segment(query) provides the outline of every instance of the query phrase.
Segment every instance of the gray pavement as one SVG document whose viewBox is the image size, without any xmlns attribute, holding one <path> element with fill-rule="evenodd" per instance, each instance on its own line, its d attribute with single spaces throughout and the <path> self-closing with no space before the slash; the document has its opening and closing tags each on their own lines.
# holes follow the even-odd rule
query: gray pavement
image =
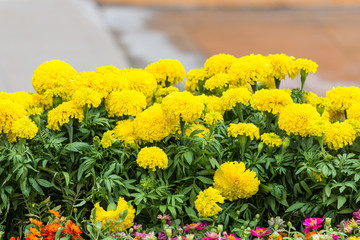
<svg viewBox="0 0 360 240">
<path fill-rule="evenodd" d="M 114 39 L 96 5 L 93 1 L 89 0 L 0 0 L 0 91 L 6 92 L 27 91 L 34 92 L 31 81 L 33 72 L 41 63 L 55 59 L 60 59 L 70 64 L 79 72 L 88 71 L 92 71 L 101 66 L 112 65 L 120 68 L 129 67 L 130 65 L 125 53 Z"/>
</svg>

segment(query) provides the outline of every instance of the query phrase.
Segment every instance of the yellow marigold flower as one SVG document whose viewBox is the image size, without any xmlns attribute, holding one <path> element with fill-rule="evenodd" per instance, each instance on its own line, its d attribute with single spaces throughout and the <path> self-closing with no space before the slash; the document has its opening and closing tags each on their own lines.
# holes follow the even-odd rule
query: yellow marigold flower
<svg viewBox="0 0 360 240">
<path fill-rule="evenodd" d="M 213 55 L 213 56 L 207 59 L 204 65 L 204 68 L 210 76 L 212 76 L 219 73 L 226 73 L 237 58 L 231 55 L 227 54 L 216 54 L 218 55 Z"/>
<path fill-rule="evenodd" d="M 212 125 L 217 123 L 218 122 L 223 122 L 223 115 L 221 113 L 217 112 L 212 111 L 214 112 L 209 112 L 205 114 L 204 120 L 207 124 Z"/>
<path fill-rule="evenodd" d="M 231 136 L 236 138 L 239 136 L 243 135 L 244 136 L 248 136 L 252 141 L 254 138 L 258 139 L 259 137 L 259 128 L 253 124 L 251 123 L 236 123 L 238 124 L 231 123 L 228 128 L 228 134 L 229 138 Z"/>
<path fill-rule="evenodd" d="M 67 97 L 67 93 L 65 89 L 70 83 L 72 78 L 76 76 L 77 74 L 76 70 L 72 68 L 69 64 L 59 60 L 51 60 L 53 61 L 46 62 L 40 65 L 34 72 L 32 79 L 32 83 L 34 88 L 37 93 L 41 94 L 45 94 L 46 91 L 50 89 L 51 95 L 60 97 L 65 98 Z M 59 89 L 59 91 L 56 90 Z"/>
<path fill-rule="evenodd" d="M 149 73 L 149 72 L 142 69 L 130 69 L 123 74 L 125 78 L 129 83 L 130 88 L 131 90 L 135 90 L 142 93 L 148 98 L 152 99 L 153 95 L 156 90 L 157 86 L 157 82 L 153 74 Z"/>
<path fill-rule="evenodd" d="M 231 66 L 228 72 L 234 82 L 232 84 L 239 86 L 243 86 L 248 83 L 252 85 L 257 81 L 266 82 L 267 78 L 272 72 L 272 67 L 269 59 L 259 54 L 255 55 L 251 54 L 252 55 L 242 57 L 234 62 Z"/>
<path fill-rule="evenodd" d="M 209 90 L 212 91 L 216 89 L 226 88 L 228 85 L 231 79 L 229 75 L 225 73 L 219 73 L 212 76 L 212 77 L 205 81 L 204 88 Z"/>
<path fill-rule="evenodd" d="M 314 73 L 317 71 L 318 65 L 314 61 L 307 59 L 301 58 L 299 58 L 295 60 L 295 65 L 297 69 L 303 70 L 307 73 L 311 72 Z"/>
<path fill-rule="evenodd" d="M 185 135 L 189 137 L 190 137 L 193 132 L 196 131 L 203 131 L 195 134 L 192 135 L 195 137 L 199 137 L 204 138 L 208 133 L 209 135 L 209 129 L 203 125 L 198 123 L 193 123 L 185 129 Z"/>
<path fill-rule="evenodd" d="M 91 106 L 95 108 L 99 106 L 100 105 L 102 100 L 102 96 L 100 93 L 93 89 L 84 87 L 82 87 L 77 90 L 74 93 L 72 97 L 72 99 L 75 103 L 81 107 L 87 106 L 89 109 Z"/>
<path fill-rule="evenodd" d="M 347 110 L 347 118 L 350 119 L 354 119 L 360 121 L 360 102 L 355 102 L 357 103 L 353 103 Z"/>
<path fill-rule="evenodd" d="M 164 87 L 166 88 L 161 87 L 156 90 L 155 95 L 156 101 L 157 103 L 161 103 L 163 98 L 170 94 L 171 93 L 175 92 L 179 92 L 179 89 L 177 87 L 171 86 L 169 87 Z"/>
<path fill-rule="evenodd" d="M 15 121 L 27 115 L 27 113 L 23 107 L 23 106 L 10 100 L 4 99 L 0 99 L 0 133 L 2 132 L 7 133 L 11 131 L 12 125 Z"/>
<path fill-rule="evenodd" d="M 139 166 L 145 169 L 148 168 L 155 172 L 156 168 L 157 166 L 159 169 L 163 169 L 167 168 L 168 164 L 168 158 L 165 152 L 161 149 L 157 147 L 145 147 L 140 150 L 140 151 L 136 160 Z"/>
<path fill-rule="evenodd" d="M 308 127 L 311 122 L 319 119 L 320 115 L 313 106 L 306 104 L 297 104 L 293 103 L 288 105 L 284 107 L 280 114 L 278 122 L 279 128 L 285 131 L 289 136 L 292 132 L 295 135 L 299 135 L 305 137 L 309 135 L 309 131 Z"/>
<path fill-rule="evenodd" d="M 251 106 L 256 110 L 258 110 L 264 112 L 268 112 L 274 114 L 279 114 L 282 109 L 286 106 L 293 103 L 293 101 L 290 95 L 290 94 L 285 91 L 278 89 L 262 89 L 260 90 L 255 92 L 252 96 L 250 102 Z"/>
<path fill-rule="evenodd" d="M 194 69 L 189 71 L 186 76 L 185 89 L 186 90 L 191 92 L 192 91 L 199 91 L 198 83 L 204 81 L 209 77 L 207 71 L 203 68 L 201 69 Z"/>
<path fill-rule="evenodd" d="M 0 92 L 0 99 L 6 100 L 4 99 L 6 99 L 19 104 L 24 108 L 26 109 L 33 105 L 32 93 L 29 93 L 22 91 L 21 92 L 9 93 Z"/>
<path fill-rule="evenodd" d="M 310 136 L 314 136 L 321 137 L 326 131 L 328 127 L 330 127 L 331 124 L 329 120 L 324 118 L 319 118 L 314 120 L 310 122 L 309 121 L 308 131 Z"/>
<path fill-rule="evenodd" d="M 124 73 L 127 71 L 121 70 L 113 66 L 103 66 L 96 69 L 96 73 L 98 74 L 98 77 L 102 79 L 101 82 L 102 82 L 106 92 L 110 93 L 113 91 L 117 91 L 128 90 L 130 89 L 130 85 L 129 81 L 125 78 Z"/>
<path fill-rule="evenodd" d="M 140 92 L 133 90 L 124 90 L 119 92 L 117 91 L 112 92 L 105 100 L 105 106 L 108 113 L 110 117 L 120 117 L 124 115 L 136 116 L 138 114 L 147 106 L 146 98 L 145 95 Z"/>
<path fill-rule="evenodd" d="M 271 76 L 279 80 L 284 80 L 288 74 L 290 72 L 291 72 L 294 67 L 295 63 L 295 58 L 291 56 L 288 56 L 284 54 L 270 54 L 266 57 L 270 60 L 270 63 L 272 67 L 272 71 Z"/>
<path fill-rule="evenodd" d="M 240 103 L 247 106 L 249 105 L 249 102 L 251 98 L 252 93 L 246 88 L 242 87 L 238 88 L 235 88 L 229 89 L 223 93 L 222 98 L 221 96 L 221 101 L 226 110 L 231 110 L 234 106 L 235 108 L 236 104 Z"/>
<path fill-rule="evenodd" d="M 81 72 L 73 78 L 73 80 L 70 85 L 69 84 L 67 90 L 69 93 L 67 94 L 72 97 L 74 93 L 80 89 L 86 88 L 91 89 L 101 95 L 101 98 L 105 98 L 108 94 L 110 90 L 108 85 L 104 78 L 99 73 L 95 72 Z"/>
<path fill-rule="evenodd" d="M 211 96 L 201 95 L 203 103 L 204 103 L 208 112 L 218 112 L 223 115 L 225 111 L 225 107 L 223 103 L 222 104 L 222 99 L 216 96 Z"/>
<path fill-rule="evenodd" d="M 217 203 L 224 203 L 224 197 L 222 197 L 219 191 L 219 190 L 212 188 L 214 187 L 210 187 L 198 193 L 196 201 L 195 202 L 195 209 L 204 217 L 210 217 L 215 215 L 221 211 L 223 211 L 222 210 L 221 206 L 220 208 Z"/>
<path fill-rule="evenodd" d="M 326 129 L 325 133 L 324 142 L 328 147 L 332 149 L 337 150 L 344 147 L 346 145 L 352 145 L 356 137 L 356 132 L 353 126 L 350 124 L 346 122 L 337 122 L 332 124 Z"/>
<path fill-rule="evenodd" d="M 98 221 L 100 221 L 102 225 L 102 228 L 106 228 L 108 225 L 110 228 L 110 232 L 116 232 L 116 231 L 120 232 L 133 226 L 134 222 L 135 214 L 135 210 L 132 205 L 127 203 L 124 199 L 125 198 L 120 197 L 118 201 L 116 209 L 112 210 L 105 211 L 100 205 L 99 202 L 95 204 L 91 214 L 92 217 L 93 213 L 96 208 L 95 214 L 95 218 L 91 220 L 94 224 Z M 120 214 L 126 210 L 128 210 L 128 212 L 123 222 L 116 222 L 114 221 L 118 221 L 119 217 Z M 113 221 L 107 221 L 109 220 L 115 220 Z"/>
<path fill-rule="evenodd" d="M 360 240 L 360 237 L 352 236 L 351 237 L 350 235 L 349 240 Z"/>
<path fill-rule="evenodd" d="M 103 134 L 103 136 L 101 140 L 101 144 L 103 148 L 107 148 L 111 147 L 115 140 L 114 135 L 115 131 L 111 130 L 107 131 Z"/>
<path fill-rule="evenodd" d="M 184 122 L 190 123 L 194 121 L 200 117 L 204 108 L 204 104 L 202 102 L 198 97 L 194 96 L 190 93 L 185 91 L 186 92 L 175 92 L 170 94 L 164 98 L 161 105 L 163 110 L 167 117 L 173 120 L 179 121 L 181 117 Z"/>
<path fill-rule="evenodd" d="M 160 104 L 154 104 L 154 105 L 145 110 L 139 114 L 137 116 L 134 121 L 134 129 L 135 137 L 140 140 L 144 142 L 154 142 L 160 141 L 172 133 L 177 126 L 177 123 L 168 119 L 162 109 Z"/>
<path fill-rule="evenodd" d="M 354 129 L 356 133 L 356 137 L 359 137 L 360 135 L 360 121 L 353 119 L 347 119 L 343 122 L 350 124 Z"/>
<path fill-rule="evenodd" d="M 46 110 L 52 108 L 53 106 L 53 98 L 51 97 L 45 97 L 44 95 L 36 94 L 32 94 L 32 101 L 33 105 L 30 107 L 38 108 L 36 107 L 42 108 Z"/>
<path fill-rule="evenodd" d="M 181 83 L 185 76 L 185 70 L 181 63 L 177 60 L 158 60 L 160 61 L 150 64 L 144 69 L 154 75 L 156 79 L 158 84 L 162 86 L 166 86 L 173 85 L 177 83 Z"/>
<path fill-rule="evenodd" d="M 329 108 L 334 112 L 342 112 L 348 109 L 352 104 L 360 102 L 360 88 L 354 87 L 336 87 L 338 88 L 334 88 L 326 93 L 326 99 L 328 100 L 329 104 Z"/>
<path fill-rule="evenodd" d="M 47 210 L 56 217 L 60 218 L 61 216 L 59 212 L 55 210 L 51 209 L 52 210 Z"/>
<path fill-rule="evenodd" d="M 219 169 L 215 171 L 214 180 L 214 188 L 219 190 L 221 195 L 227 199 L 231 201 L 244 198 L 249 198 L 258 192 L 260 182 L 256 176 L 256 172 L 246 169 L 244 162 L 226 162 L 221 165 Z"/>
<path fill-rule="evenodd" d="M 47 127 L 50 129 L 55 130 L 59 130 L 60 132 L 60 127 L 67 123 L 69 123 L 71 118 L 74 119 L 78 119 L 79 122 L 83 121 L 84 115 L 83 109 L 74 102 L 72 101 L 68 101 L 70 102 L 64 102 L 55 108 L 49 111 L 48 114 L 48 123 Z"/>
<path fill-rule="evenodd" d="M 270 147 L 278 147 L 282 145 L 283 143 L 283 142 L 279 136 L 277 134 L 273 133 L 265 133 L 261 135 L 261 139 L 263 143 Z"/>
<path fill-rule="evenodd" d="M 127 146 L 136 142 L 135 134 L 134 131 L 135 131 L 134 126 L 134 121 L 130 119 L 128 119 L 126 120 L 118 121 L 116 127 L 112 130 L 114 130 L 114 135 L 113 135 L 117 140 L 122 141 L 124 142 L 125 146 Z"/>
<path fill-rule="evenodd" d="M 11 131 L 16 137 L 26 139 L 32 139 L 37 135 L 38 129 L 37 125 L 30 119 L 27 117 L 23 117 L 14 121 L 11 127 Z"/>
</svg>

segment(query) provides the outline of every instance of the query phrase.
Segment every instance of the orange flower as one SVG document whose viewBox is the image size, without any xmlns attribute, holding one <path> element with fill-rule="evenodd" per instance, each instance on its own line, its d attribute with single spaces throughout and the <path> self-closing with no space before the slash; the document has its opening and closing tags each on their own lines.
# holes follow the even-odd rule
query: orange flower
<svg viewBox="0 0 360 240">
<path fill-rule="evenodd" d="M 316 234 L 316 231 L 313 231 L 306 234 L 306 240 L 308 240 L 312 235 Z"/>
<path fill-rule="evenodd" d="M 60 219 L 61 216 L 58 211 L 52 210 L 50 210 L 48 211 L 56 217 L 59 217 Z"/>
<path fill-rule="evenodd" d="M 10 240 L 20 240 L 20 238 L 19 237 L 15 238 L 16 237 L 11 237 Z"/>
<path fill-rule="evenodd" d="M 53 240 L 57 231 L 61 228 L 62 228 L 62 226 L 58 224 L 50 224 L 46 225 L 43 231 L 43 233 L 44 239 L 49 240 Z M 66 233 L 66 229 L 63 229 L 63 234 Z"/>
<path fill-rule="evenodd" d="M 38 238 L 35 234 L 31 233 L 30 233 L 24 238 L 27 240 L 40 240 L 40 238 Z"/>
<path fill-rule="evenodd" d="M 41 232 L 36 229 L 37 228 L 30 227 L 30 232 L 34 234 L 39 237 L 41 237 Z"/>
<path fill-rule="evenodd" d="M 44 225 L 41 221 L 31 218 L 29 219 L 31 223 L 37 226 L 41 229 L 44 228 Z"/>
<path fill-rule="evenodd" d="M 278 240 L 280 240 L 284 238 L 285 237 L 287 237 L 287 233 L 283 232 L 279 232 L 278 234 L 279 234 L 277 238 L 273 238 L 272 234 L 271 236 L 270 234 L 269 239 Z"/>
<path fill-rule="evenodd" d="M 82 233 L 79 227 L 80 226 L 78 226 L 70 220 L 66 224 L 67 232 L 68 234 L 72 234 L 73 239 L 82 239 L 80 235 Z"/>
</svg>

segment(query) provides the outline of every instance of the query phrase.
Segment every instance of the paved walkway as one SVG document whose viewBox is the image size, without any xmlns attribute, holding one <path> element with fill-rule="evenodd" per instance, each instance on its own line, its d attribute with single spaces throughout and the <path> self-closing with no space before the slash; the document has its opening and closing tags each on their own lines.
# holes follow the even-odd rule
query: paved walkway
<svg viewBox="0 0 360 240">
<path fill-rule="evenodd" d="M 94 71 L 98 66 L 109 65 L 113 65 L 119 67 L 128 67 L 129 64 L 126 57 L 108 30 L 103 18 L 99 13 L 97 6 L 94 2 L 87 0 L 0 0 L 0 91 L 8 92 L 23 91 L 34 91 L 32 85 L 32 77 L 33 71 L 42 63 L 54 59 L 60 59 L 70 64 L 78 71 Z"/>
</svg>

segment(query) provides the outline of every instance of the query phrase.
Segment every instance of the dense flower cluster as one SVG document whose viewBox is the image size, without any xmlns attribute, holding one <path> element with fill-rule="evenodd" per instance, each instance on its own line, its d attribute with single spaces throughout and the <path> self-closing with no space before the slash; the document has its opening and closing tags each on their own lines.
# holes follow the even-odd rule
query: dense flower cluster
<svg viewBox="0 0 360 240">
<path fill-rule="evenodd" d="M 222 197 L 219 190 L 212 188 L 214 187 L 209 187 L 199 193 L 196 200 L 195 201 L 195 207 L 198 212 L 203 216 L 206 217 L 210 217 L 214 215 L 215 215 L 223 209 L 216 204 L 219 203 L 224 203 L 224 197 Z"/>
<path fill-rule="evenodd" d="M 156 79 L 158 84 L 164 87 L 165 86 L 172 85 L 182 81 L 184 79 L 185 75 L 185 70 L 181 63 L 177 60 L 159 60 L 159 61 L 151 64 L 146 67 L 145 70 L 154 75 Z"/>
<path fill-rule="evenodd" d="M 167 168 L 168 164 L 168 158 L 165 152 L 161 149 L 157 147 L 146 147 L 141 149 L 136 160 L 139 166 L 146 169 L 147 168 L 152 169 L 150 170 L 155 171 L 157 166 L 159 169 L 163 169 Z"/>
<path fill-rule="evenodd" d="M 279 114 L 284 107 L 292 103 L 293 103 L 293 101 L 289 93 L 283 90 L 277 89 L 262 89 L 253 94 L 250 101 L 252 107 L 257 110 L 274 114 Z"/>
<path fill-rule="evenodd" d="M 253 140 L 254 138 L 257 139 L 259 138 L 259 128 L 255 125 L 251 123 L 241 123 L 235 124 L 231 123 L 228 128 L 228 136 L 236 137 L 241 136 L 246 136 Z"/>
<path fill-rule="evenodd" d="M 261 138 L 262 142 L 271 147 L 278 147 L 282 145 L 283 143 L 282 139 L 276 134 L 274 133 L 265 133 L 261 135 Z"/>
</svg>

